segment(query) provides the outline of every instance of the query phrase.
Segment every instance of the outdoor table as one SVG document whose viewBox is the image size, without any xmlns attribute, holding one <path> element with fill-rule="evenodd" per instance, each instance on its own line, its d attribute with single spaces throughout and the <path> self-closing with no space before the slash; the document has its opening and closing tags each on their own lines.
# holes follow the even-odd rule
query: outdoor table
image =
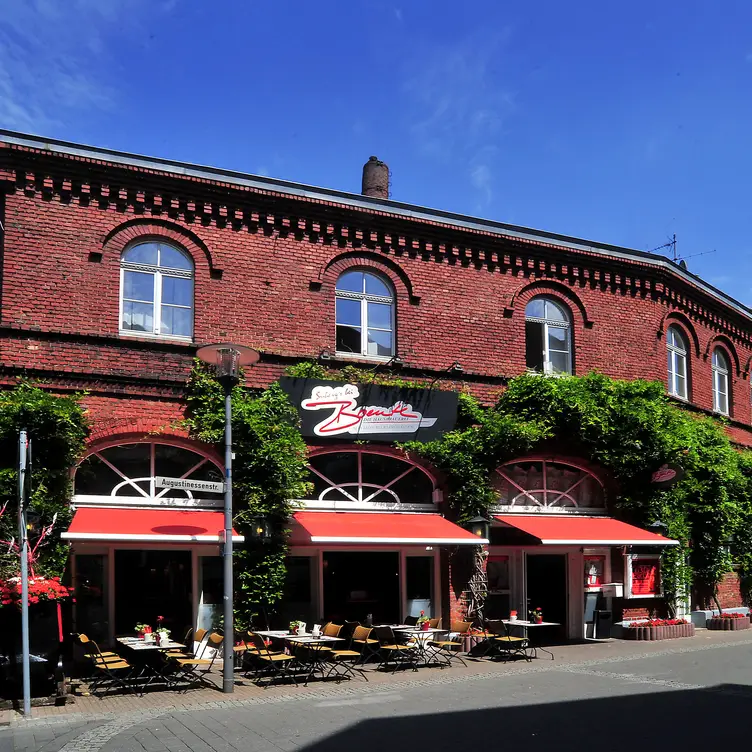
<svg viewBox="0 0 752 752">
<path fill-rule="evenodd" d="M 439 651 L 431 646 L 430 643 L 434 638 L 437 633 L 445 633 L 449 630 L 435 628 L 421 629 L 414 626 L 399 626 L 391 628 L 392 630 L 408 636 L 413 640 L 420 659 L 419 662 L 425 665 L 430 665 L 433 659 L 441 658 L 441 663 L 446 663 Z"/>
<path fill-rule="evenodd" d="M 144 690 L 155 680 L 160 678 L 170 685 L 171 681 L 164 671 L 168 666 L 163 660 L 159 662 L 154 659 L 157 655 L 161 656 L 164 651 L 179 649 L 184 649 L 185 645 L 171 640 L 163 641 L 158 645 L 155 640 L 147 642 L 144 638 L 132 637 L 118 637 L 116 641 L 138 655 L 137 661 L 140 667 L 139 677 L 146 672 L 151 674 L 144 685 Z"/>
<path fill-rule="evenodd" d="M 294 645 L 313 646 L 320 646 L 329 643 L 344 642 L 345 638 L 322 635 L 316 637 L 308 633 L 303 635 L 292 635 L 285 638 L 286 640 Z M 320 671 L 323 678 L 326 672 L 322 654 L 326 651 L 314 650 L 307 651 L 311 661 L 308 664 L 309 670 L 306 677 L 305 686 L 311 677 L 315 676 L 316 672 Z"/>
<path fill-rule="evenodd" d="M 519 626 L 525 630 L 525 634 L 527 637 L 527 630 L 531 628 L 535 628 L 557 626 L 561 626 L 561 623 L 551 622 L 533 622 L 525 620 L 510 620 L 501 620 L 506 626 Z M 554 661 L 554 654 L 549 650 L 532 645 L 531 646 L 535 658 L 537 658 L 537 651 L 548 653 Z"/>
</svg>

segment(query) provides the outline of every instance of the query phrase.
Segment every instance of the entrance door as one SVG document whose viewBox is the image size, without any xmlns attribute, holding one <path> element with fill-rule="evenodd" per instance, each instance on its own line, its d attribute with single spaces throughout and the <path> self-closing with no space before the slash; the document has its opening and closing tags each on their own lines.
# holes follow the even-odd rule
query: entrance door
<svg viewBox="0 0 752 752">
<path fill-rule="evenodd" d="M 193 621 L 191 584 L 192 578 L 191 555 L 190 551 L 146 550 L 115 550 L 115 631 L 117 635 L 133 633 L 136 623 L 147 623 L 155 627 L 157 616 L 164 616 L 164 626 L 171 631 L 173 637 L 180 640 Z"/>
<path fill-rule="evenodd" d="M 366 621 L 368 614 L 372 615 L 373 623 L 398 623 L 401 619 L 400 604 L 399 554 L 395 552 L 323 552 L 323 565 L 324 619 L 336 621 Z"/>
<path fill-rule="evenodd" d="M 562 554 L 527 554 L 526 559 L 526 590 L 529 610 L 541 607 L 544 621 L 558 622 L 561 627 L 548 627 L 530 630 L 531 639 L 537 642 L 562 641 L 566 639 L 567 631 L 567 575 L 566 556 Z"/>
</svg>

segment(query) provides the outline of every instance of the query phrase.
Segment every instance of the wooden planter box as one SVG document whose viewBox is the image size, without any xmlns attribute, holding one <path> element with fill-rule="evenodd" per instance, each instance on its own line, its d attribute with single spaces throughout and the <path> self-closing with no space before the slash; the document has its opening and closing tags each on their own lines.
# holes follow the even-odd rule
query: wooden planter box
<svg viewBox="0 0 752 752">
<path fill-rule="evenodd" d="M 647 641 L 653 641 L 694 636 L 695 632 L 694 624 L 688 623 L 678 625 L 656 626 L 629 627 L 624 630 L 628 639 Z"/>
<path fill-rule="evenodd" d="M 706 620 L 706 628 L 712 630 L 716 630 L 735 631 L 750 628 L 750 619 L 746 617 L 740 618 L 728 618 L 714 617 Z"/>
</svg>

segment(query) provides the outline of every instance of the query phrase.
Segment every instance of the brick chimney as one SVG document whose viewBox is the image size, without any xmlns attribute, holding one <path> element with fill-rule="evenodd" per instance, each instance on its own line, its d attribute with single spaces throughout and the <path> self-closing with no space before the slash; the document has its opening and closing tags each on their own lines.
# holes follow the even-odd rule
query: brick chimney
<svg viewBox="0 0 752 752">
<path fill-rule="evenodd" d="M 389 167 L 375 156 L 371 156 L 363 168 L 362 185 L 362 195 L 376 198 L 389 199 Z"/>
</svg>

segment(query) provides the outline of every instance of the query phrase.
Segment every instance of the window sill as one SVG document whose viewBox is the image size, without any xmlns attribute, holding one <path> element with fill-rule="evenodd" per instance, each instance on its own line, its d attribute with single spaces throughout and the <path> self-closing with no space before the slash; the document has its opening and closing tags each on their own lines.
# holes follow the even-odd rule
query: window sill
<svg viewBox="0 0 752 752">
<path fill-rule="evenodd" d="M 194 341 L 192 337 L 188 337 L 176 335 L 171 335 L 153 334 L 146 332 L 137 332 L 126 330 L 120 330 L 118 334 L 121 337 L 129 339 L 147 341 L 160 341 L 180 343 L 193 344 Z"/>
<path fill-rule="evenodd" d="M 392 355 L 388 356 L 366 355 L 355 354 L 353 353 L 335 352 L 331 359 L 367 363 L 387 363 L 393 360 L 396 356 Z"/>
</svg>

